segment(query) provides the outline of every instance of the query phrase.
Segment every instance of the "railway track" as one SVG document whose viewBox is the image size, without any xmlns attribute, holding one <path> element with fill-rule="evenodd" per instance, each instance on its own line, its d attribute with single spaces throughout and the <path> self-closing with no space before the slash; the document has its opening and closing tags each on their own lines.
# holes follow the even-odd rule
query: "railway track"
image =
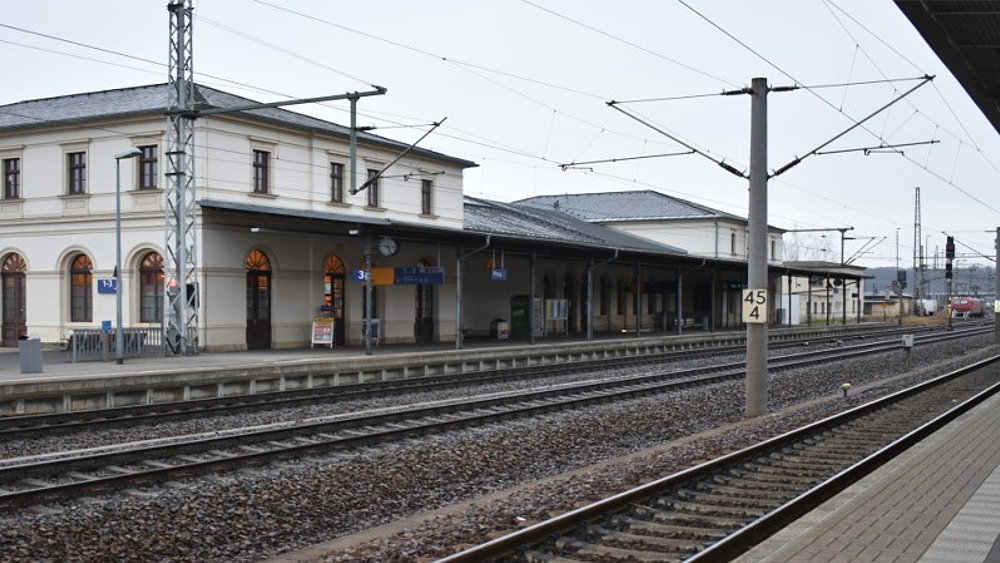
<svg viewBox="0 0 1000 563">
<path fill-rule="evenodd" d="M 328 388 L 301 390 L 234 397 L 227 397 L 93 410 L 0 417 L 0 439 L 10 440 L 49 434 L 158 423 L 184 418 L 294 407 L 301 405 L 364 399 L 374 396 L 389 396 L 534 379 L 630 366 L 657 365 L 702 357 L 743 353 L 745 346 L 719 346 L 644 356 L 619 357 L 548 365 L 435 376 L 339 386 Z M 888 339 L 901 333 L 924 335 L 942 331 L 924 330 L 888 330 L 851 332 L 823 337 L 769 343 L 769 350 L 800 349 L 804 344 L 817 345 L 863 339 Z M 966 334 L 963 329 L 954 334 Z"/>
<path fill-rule="evenodd" d="M 726 456 L 642 486 L 439 560 L 437 563 L 529 563 L 688 562 L 697 563 L 729 561 L 991 395 L 1000 390 L 1000 355 Z"/>
<path fill-rule="evenodd" d="M 717 383 L 746 376 L 741 363 L 720 366 L 596 382 L 558 386 L 539 391 L 519 392 L 375 414 L 356 415 L 306 423 L 278 424 L 256 430 L 181 438 L 152 445 L 79 454 L 61 453 L 56 456 L 38 456 L 29 461 L 20 460 L 0 467 L 0 505 L 32 504 L 93 490 L 114 490 L 127 485 L 149 483 L 201 473 L 205 471 L 303 455 L 314 452 L 351 448 L 550 412 Z M 777 370 L 853 357 L 859 354 L 898 350 L 900 344 L 870 343 L 857 346 L 788 356 L 771 362 L 771 370 Z M 962 338 L 964 333 L 926 335 L 922 341 Z"/>
</svg>

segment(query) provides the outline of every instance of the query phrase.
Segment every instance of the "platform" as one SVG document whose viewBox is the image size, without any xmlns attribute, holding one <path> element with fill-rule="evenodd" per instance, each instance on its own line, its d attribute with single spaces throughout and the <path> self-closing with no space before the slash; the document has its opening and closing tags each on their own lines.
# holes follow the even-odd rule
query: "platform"
<svg viewBox="0 0 1000 563">
<path fill-rule="evenodd" d="M 530 342 L 526 339 L 471 340 L 460 350 L 451 342 L 420 344 L 392 344 L 373 347 L 370 355 L 363 346 L 352 346 L 203 353 L 191 356 L 126 358 L 121 365 L 111 361 L 71 362 L 67 352 L 53 348 L 43 351 L 42 373 L 21 373 L 18 349 L 0 348 L 0 415 L 64 412 L 316 388 L 394 380 L 425 376 L 449 375 L 619 357 L 638 356 L 722 345 L 740 345 L 746 341 L 744 331 L 721 331 L 713 333 L 694 331 L 681 335 L 645 334 L 638 336 L 622 333 L 609 334 L 592 340 L 563 336 Z M 771 339 L 780 340 L 804 334 L 800 331 L 775 331 Z M 810 335 L 821 336 L 830 329 L 815 327 L 808 330 Z"/>
<path fill-rule="evenodd" d="M 1000 401 L 1000 396 L 994 396 L 938 431 L 736 560 L 740 563 L 808 562 L 813 563 L 1000 563 Z"/>
</svg>

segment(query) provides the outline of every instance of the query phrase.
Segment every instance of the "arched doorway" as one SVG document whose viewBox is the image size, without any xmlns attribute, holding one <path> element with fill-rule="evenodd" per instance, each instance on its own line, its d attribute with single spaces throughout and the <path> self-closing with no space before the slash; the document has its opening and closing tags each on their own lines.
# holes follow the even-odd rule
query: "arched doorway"
<svg viewBox="0 0 1000 563">
<path fill-rule="evenodd" d="M 139 271 L 140 283 L 140 301 L 139 305 L 140 313 L 139 322 L 144 323 L 161 323 L 163 318 L 164 290 L 164 282 L 163 259 L 159 252 L 147 252 L 141 259 Z"/>
<path fill-rule="evenodd" d="M 324 281 L 323 311 L 331 316 L 334 320 L 334 344 L 341 345 L 345 344 L 345 325 L 344 321 L 346 269 L 342 261 L 338 256 L 331 254 L 325 260 L 323 265 Z"/>
<path fill-rule="evenodd" d="M 414 335 L 416 343 L 421 343 L 432 342 L 434 338 L 434 317 L 433 284 L 420 284 L 416 286 L 415 301 L 415 316 Z M 421 268 L 425 268 L 429 266 L 426 262 L 421 261 L 416 265 Z"/>
<path fill-rule="evenodd" d="M 18 337 L 26 334 L 26 274 L 27 268 L 23 257 L 16 253 L 11 253 L 3 260 L 1 272 L 2 278 L 2 346 L 9 347 L 17 346 Z"/>
<path fill-rule="evenodd" d="M 247 312 L 246 341 L 247 349 L 265 349 L 271 347 L 271 265 L 265 254 L 259 250 L 254 250 L 248 255 L 245 265 L 247 271 L 246 278 L 246 308 Z"/>
</svg>

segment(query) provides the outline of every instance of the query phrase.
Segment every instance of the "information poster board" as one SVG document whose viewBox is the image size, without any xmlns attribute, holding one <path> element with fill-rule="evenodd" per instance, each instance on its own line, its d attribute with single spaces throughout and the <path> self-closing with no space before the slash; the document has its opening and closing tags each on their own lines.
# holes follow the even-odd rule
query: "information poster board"
<svg viewBox="0 0 1000 563">
<path fill-rule="evenodd" d="M 331 317 L 314 317 L 312 324 L 312 329 L 311 346 L 314 347 L 317 345 L 328 345 L 332 350 L 334 343 L 334 319 Z"/>
</svg>

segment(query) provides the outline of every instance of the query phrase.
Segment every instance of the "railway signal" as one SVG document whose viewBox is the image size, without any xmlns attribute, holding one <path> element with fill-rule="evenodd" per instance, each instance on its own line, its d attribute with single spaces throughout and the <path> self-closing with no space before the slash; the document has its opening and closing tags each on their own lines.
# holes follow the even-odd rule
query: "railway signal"
<svg viewBox="0 0 1000 563">
<path fill-rule="evenodd" d="M 945 268 L 945 275 L 946 279 L 951 280 L 953 277 L 953 261 L 955 257 L 955 248 L 954 237 L 948 235 L 946 239 L 945 254 L 946 259 Z"/>
</svg>

